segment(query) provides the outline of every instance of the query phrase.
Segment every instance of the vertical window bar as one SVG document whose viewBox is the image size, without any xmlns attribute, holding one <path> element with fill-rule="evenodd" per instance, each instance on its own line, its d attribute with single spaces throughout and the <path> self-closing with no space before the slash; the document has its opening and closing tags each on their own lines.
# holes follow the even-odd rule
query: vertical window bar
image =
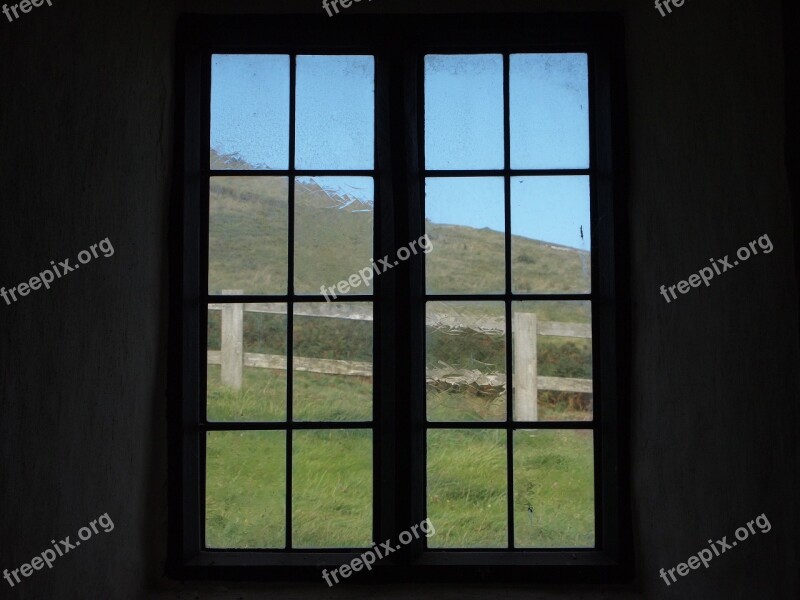
<svg viewBox="0 0 800 600">
<path fill-rule="evenodd" d="M 286 470 L 286 494 L 285 503 L 286 517 L 285 524 L 286 529 L 285 536 L 287 549 L 292 549 L 292 480 L 293 458 L 292 454 L 293 442 L 293 314 L 295 291 L 294 287 L 295 267 L 294 261 L 295 221 L 295 118 L 296 92 L 296 54 L 290 54 L 290 72 L 289 137 L 289 156 L 288 207 L 288 276 L 287 289 L 288 293 L 287 312 L 287 360 L 286 375 L 287 383 Z"/>
<path fill-rule="evenodd" d="M 590 220 L 592 227 L 592 234 L 590 244 L 592 277 L 591 282 L 590 312 L 592 328 L 591 349 L 593 362 L 592 367 L 594 380 L 594 373 L 603 373 L 600 363 L 601 353 L 598 349 L 598 324 L 605 318 L 606 312 L 598 317 L 595 298 L 595 294 L 604 301 L 605 290 L 601 288 L 601 256 L 600 243 L 594 232 L 598 232 L 601 240 L 608 234 L 599 227 L 600 211 L 597 205 L 597 188 L 598 176 L 595 166 L 597 156 L 596 147 L 598 141 L 597 122 L 595 117 L 597 94 L 596 66 L 595 62 L 596 54 L 593 49 L 587 52 L 587 87 L 589 102 L 589 166 Z M 593 402 L 592 420 L 593 425 L 595 541 L 595 548 L 602 548 L 605 522 L 600 500 L 603 496 L 604 475 L 603 462 L 604 433 L 602 392 L 598 403 Z M 600 385 L 606 382 L 601 380 Z"/>
<path fill-rule="evenodd" d="M 422 329 L 419 363 L 421 370 L 420 384 L 418 388 L 420 396 L 416 405 L 419 412 L 412 416 L 410 432 L 413 436 L 413 423 L 422 423 L 422 431 L 417 444 L 421 451 L 421 473 L 419 479 L 422 483 L 420 493 L 424 510 L 423 517 L 428 518 L 428 479 L 427 470 L 428 460 L 427 453 L 428 449 L 427 400 L 426 370 L 427 362 L 427 330 L 426 326 L 427 304 L 427 257 L 424 253 L 420 265 L 419 285 L 421 304 L 417 323 L 421 323 Z M 419 175 L 417 183 L 419 192 L 419 208 L 422 233 L 426 235 L 426 161 L 425 100 L 427 92 L 425 85 L 425 51 L 421 51 L 416 59 L 417 111 L 418 118 L 417 127 L 417 144 Z M 428 549 L 428 542 L 426 537 L 424 548 Z"/>
<path fill-rule="evenodd" d="M 209 211 L 210 201 L 209 150 L 211 141 L 211 103 L 212 53 L 205 53 L 202 62 L 202 84 L 203 88 L 201 129 L 199 138 L 202 142 L 200 170 L 205 176 L 200 178 L 202 182 L 199 196 L 199 229 L 197 247 L 200 251 L 197 296 L 205 299 L 204 306 L 198 306 L 197 314 L 198 322 L 199 378 L 194 381 L 198 387 L 196 397 L 202 398 L 196 417 L 200 423 L 207 423 L 207 382 L 208 308 L 209 296 L 208 291 Z M 206 548 L 207 496 L 207 431 L 198 428 L 197 446 L 200 458 L 198 476 L 199 498 L 197 503 L 200 529 L 198 538 L 200 549 Z"/>
<path fill-rule="evenodd" d="M 383 290 L 379 279 L 373 283 L 372 307 L 373 315 L 372 333 L 373 363 L 372 386 L 372 417 L 371 421 L 372 443 L 372 490 L 373 494 L 372 533 L 373 539 L 380 539 L 383 535 L 382 516 L 392 500 L 384 497 L 380 474 L 384 467 L 382 459 L 384 458 L 383 448 L 385 431 L 378 424 L 383 422 L 384 404 L 388 399 L 379 394 L 384 374 L 381 365 L 383 354 L 381 345 L 383 340 L 383 321 L 380 308 L 384 304 L 378 300 L 382 297 Z M 384 158 L 384 152 L 379 151 L 379 144 L 384 144 L 382 132 L 383 107 L 387 94 L 384 88 L 384 64 L 377 52 L 373 57 L 373 136 L 373 181 L 374 189 L 373 256 L 379 256 L 380 252 L 384 213 L 384 200 L 389 195 L 379 174 L 382 172 L 379 166 Z"/>
<path fill-rule="evenodd" d="M 507 172 L 504 176 L 505 244 L 505 310 L 506 332 L 506 397 L 507 419 L 506 439 L 507 453 L 507 487 L 508 549 L 514 549 L 514 509 L 513 446 L 513 373 L 512 312 L 511 297 L 512 293 L 511 256 L 511 226 L 510 149 L 510 57 L 508 53 L 503 53 L 503 92 L 504 114 L 504 168 Z"/>
</svg>

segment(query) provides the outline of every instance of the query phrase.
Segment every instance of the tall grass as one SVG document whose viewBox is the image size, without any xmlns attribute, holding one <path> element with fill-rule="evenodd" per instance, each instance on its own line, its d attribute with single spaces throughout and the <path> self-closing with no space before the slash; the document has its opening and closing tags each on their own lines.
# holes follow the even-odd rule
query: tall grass
<svg viewBox="0 0 800 600">
<path fill-rule="evenodd" d="M 367 546 L 371 532 L 371 433 L 363 431 L 346 431 L 347 421 L 370 419 L 372 383 L 363 378 L 296 373 L 296 386 L 306 387 L 318 400 L 315 405 L 306 406 L 296 419 L 341 421 L 343 430 L 297 432 L 293 449 L 294 515 L 293 533 L 298 547 Z M 589 432 L 540 430 L 514 432 L 514 504 L 515 544 L 519 547 L 590 547 L 594 539 L 592 436 Z M 507 502 L 505 430 L 431 430 L 428 437 L 428 513 L 438 532 L 429 542 L 432 547 L 504 547 L 507 541 Z M 283 432 L 216 432 L 209 434 L 208 451 L 207 542 L 213 547 L 282 547 L 285 506 L 285 440 Z M 241 391 L 232 391 L 218 384 L 219 367 L 209 367 L 209 409 L 212 420 L 284 420 L 285 408 L 285 373 L 263 369 L 245 369 L 245 385 Z M 492 403 L 473 396 L 468 403 L 449 407 L 462 420 L 489 420 Z"/>
</svg>

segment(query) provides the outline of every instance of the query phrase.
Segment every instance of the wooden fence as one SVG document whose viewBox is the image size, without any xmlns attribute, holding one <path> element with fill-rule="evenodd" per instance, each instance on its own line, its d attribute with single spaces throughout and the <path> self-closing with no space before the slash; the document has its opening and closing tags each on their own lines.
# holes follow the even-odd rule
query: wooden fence
<svg viewBox="0 0 800 600">
<path fill-rule="evenodd" d="M 514 338 L 513 372 L 514 376 L 514 418 L 519 421 L 538 421 L 538 390 L 586 393 L 592 394 L 592 379 L 538 376 L 537 335 L 591 339 L 591 326 L 585 324 L 539 321 L 535 313 L 514 312 L 512 327 Z M 207 350 L 207 364 L 221 365 L 221 380 L 223 385 L 236 389 L 241 389 L 243 367 L 283 370 L 288 369 L 287 356 L 245 353 L 243 349 L 243 333 L 244 313 L 287 314 L 287 304 L 256 303 L 210 304 L 209 311 L 221 311 L 221 350 Z M 447 385 L 474 385 L 506 388 L 506 374 L 486 374 L 478 370 L 455 369 L 444 365 L 440 368 L 427 369 L 426 376 L 427 383 L 443 383 Z M 426 317 L 426 326 L 442 329 L 479 331 L 491 335 L 505 335 L 505 319 L 429 313 Z M 300 357 L 294 356 L 294 370 L 325 374 L 372 377 L 372 363 Z M 295 316 L 373 321 L 372 312 L 351 304 L 345 305 L 334 303 L 308 303 L 293 307 Z"/>
</svg>

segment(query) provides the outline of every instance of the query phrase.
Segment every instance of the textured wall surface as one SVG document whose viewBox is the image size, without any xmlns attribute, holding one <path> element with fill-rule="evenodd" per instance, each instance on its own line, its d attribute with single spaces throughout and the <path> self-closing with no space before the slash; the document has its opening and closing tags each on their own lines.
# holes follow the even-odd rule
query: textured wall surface
<svg viewBox="0 0 800 600">
<path fill-rule="evenodd" d="M 15 569 L 49 547 L 50 540 L 71 535 L 73 543 L 80 528 L 107 511 L 116 526 L 112 532 L 100 534 L 11 589 L 3 580 L 0 597 L 37 600 L 48 598 L 142 598 L 152 559 L 151 543 L 161 491 L 152 488 L 153 452 L 160 451 L 164 406 L 166 306 L 165 283 L 166 221 L 172 146 L 172 19 L 155 0 L 134 3 L 54 0 L 12 22 L 0 20 L 0 132 L 1 148 L 0 284 L 10 288 L 66 257 L 74 265 L 78 252 L 108 236 L 116 252 L 109 258 L 99 258 L 10 306 L 0 305 L 0 486 L 0 569 Z"/>
<path fill-rule="evenodd" d="M 318 2 L 53 0 L 10 24 L 0 14 L 0 285 L 8 288 L 107 237 L 116 250 L 8 307 L 0 299 L 0 569 L 14 569 L 92 520 L 107 511 L 116 526 L 111 533 L 101 533 L 12 589 L 0 579 L 0 598 L 220 598 L 443 598 L 620 599 L 794 598 L 800 596 L 798 492 L 799 325 L 794 232 L 784 156 L 785 105 L 781 11 L 779 0 L 692 0 L 663 19 L 649 2 L 502 2 L 378 1 L 347 10 L 406 11 L 520 9 L 620 9 L 626 15 L 630 142 L 630 222 L 633 341 L 632 482 L 638 580 L 625 588 L 387 587 L 383 588 L 192 584 L 164 579 L 167 479 L 166 452 L 167 214 L 172 174 L 175 22 L 180 12 L 321 10 Z M 769 517 L 773 531 L 755 536 L 668 589 L 657 571 L 677 564 L 763 512 Z M 765 233 L 775 247 L 668 305 L 658 293 L 660 284 L 671 285 Z"/>
</svg>

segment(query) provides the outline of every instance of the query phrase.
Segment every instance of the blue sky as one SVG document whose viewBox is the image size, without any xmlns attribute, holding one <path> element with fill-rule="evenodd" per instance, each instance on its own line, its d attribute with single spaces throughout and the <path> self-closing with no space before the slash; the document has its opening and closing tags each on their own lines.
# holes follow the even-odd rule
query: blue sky
<svg viewBox="0 0 800 600">
<path fill-rule="evenodd" d="M 515 54 L 510 59 L 511 168 L 530 169 L 587 168 L 589 164 L 587 62 L 585 54 Z M 503 168 L 503 75 L 501 55 L 429 55 L 425 57 L 426 121 L 426 165 L 428 169 L 494 169 Z M 304 169 L 372 169 L 374 140 L 374 59 L 370 56 L 297 56 L 296 167 Z M 288 168 L 289 91 L 289 57 L 284 55 L 214 55 L 212 77 L 212 148 L 223 154 L 236 154 L 258 169 L 283 169 Z M 548 177 L 518 177 L 512 178 L 512 234 L 588 250 L 590 246 L 588 178 L 572 176 Z M 426 216 L 435 222 L 504 231 L 502 178 L 466 177 L 453 179 L 437 178 L 427 181 Z M 368 188 L 363 200 L 373 201 L 371 186 L 364 186 L 364 181 L 327 177 L 326 186 L 356 195 Z"/>
</svg>

